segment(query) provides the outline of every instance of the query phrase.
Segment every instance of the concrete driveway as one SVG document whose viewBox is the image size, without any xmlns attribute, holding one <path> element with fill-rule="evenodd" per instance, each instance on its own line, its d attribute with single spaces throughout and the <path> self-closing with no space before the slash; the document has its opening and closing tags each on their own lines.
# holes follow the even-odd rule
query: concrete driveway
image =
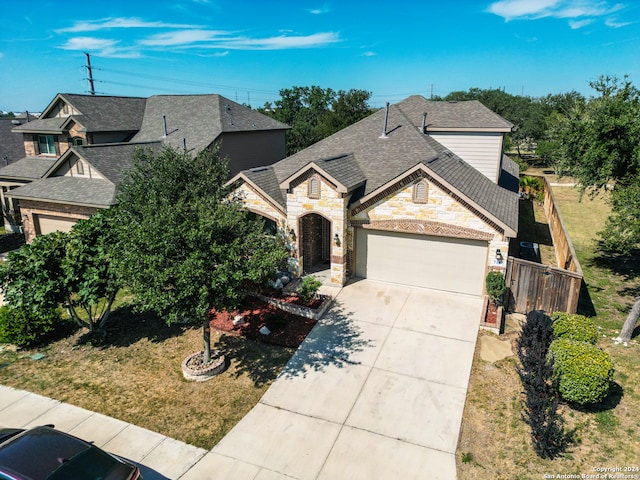
<svg viewBox="0 0 640 480">
<path fill-rule="evenodd" d="M 253 480 L 300 479 L 456 479 L 455 454 L 480 318 L 482 298 L 373 282 L 362 280 L 351 283 L 341 290 L 332 309 L 316 327 L 260 401 L 219 444 L 183 476 L 182 480 L 216 479 Z"/>
</svg>

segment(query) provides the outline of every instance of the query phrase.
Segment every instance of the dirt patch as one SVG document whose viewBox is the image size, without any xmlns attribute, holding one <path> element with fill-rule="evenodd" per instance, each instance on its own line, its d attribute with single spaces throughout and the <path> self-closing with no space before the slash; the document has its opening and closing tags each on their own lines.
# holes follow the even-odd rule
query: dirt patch
<svg viewBox="0 0 640 480">
<path fill-rule="evenodd" d="M 228 312 L 212 310 L 210 324 L 212 328 L 231 334 L 275 345 L 297 348 L 307 336 L 315 324 L 315 320 L 307 318 L 283 311 L 274 306 L 256 298 L 249 298 L 244 302 L 242 307 L 236 311 Z M 241 315 L 244 319 L 245 323 L 236 327 L 233 322 L 237 315 Z M 278 298 L 278 300 L 300 304 L 297 297 Z M 259 330 L 265 326 L 272 332 L 268 335 L 263 335 Z"/>
</svg>

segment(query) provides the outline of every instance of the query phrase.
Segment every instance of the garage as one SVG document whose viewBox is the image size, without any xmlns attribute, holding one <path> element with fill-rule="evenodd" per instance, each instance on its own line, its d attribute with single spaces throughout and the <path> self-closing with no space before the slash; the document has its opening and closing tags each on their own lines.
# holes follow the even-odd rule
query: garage
<svg viewBox="0 0 640 480">
<path fill-rule="evenodd" d="M 34 221 L 37 234 L 46 234 L 57 231 L 69 232 L 73 225 L 79 220 L 74 218 L 44 215 L 34 215 Z"/>
<path fill-rule="evenodd" d="M 482 295 L 487 262 L 488 246 L 487 241 L 422 235 L 356 228 L 356 251 L 355 276 L 361 278 L 476 295 Z"/>
</svg>

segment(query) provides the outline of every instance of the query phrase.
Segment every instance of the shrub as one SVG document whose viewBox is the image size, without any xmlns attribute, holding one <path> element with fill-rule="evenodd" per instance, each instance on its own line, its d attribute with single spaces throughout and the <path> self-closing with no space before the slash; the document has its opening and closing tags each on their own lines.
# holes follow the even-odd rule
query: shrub
<svg viewBox="0 0 640 480">
<path fill-rule="evenodd" d="M 594 345 L 565 338 L 561 338 L 553 341 L 550 347 L 550 353 L 554 360 L 554 373 L 557 379 L 559 392 L 565 400 L 582 405 L 601 402 L 607 395 L 613 378 L 614 366 L 608 354 Z"/>
<path fill-rule="evenodd" d="M 504 277 L 502 273 L 496 271 L 492 271 L 487 274 L 486 279 L 486 290 L 491 302 L 495 305 L 501 304 L 503 298 L 506 291 L 506 286 Z"/>
<path fill-rule="evenodd" d="M 553 323 L 553 334 L 556 339 L 562 338 L 589 343 L 595 345 L 599 337 L 599 333 L 595 324 L 591 319 L 579 314 L 571 314 L 563 312 L 556 312 L 552 315 Z"/>
<path fill-rule="evenodd" d="M 0 341 L 17 345 L 21 347 L 27 347 L 41 342 L 47 335 L 53 331 L 60 321 L 60 316 L 58 310 L 54 308 L 42 309 L 38 313 L 22 308 L 15 308 L 8 305 L 3 305 L 0 309 Z"/>
<path fill-rule="evenodd" d="M 322 284 L 322 282 L 312 275 L 308 275 L 302 279 L 301 283 L 297 290 L 297 292 L 300 298 L 304 303 L 308 303 L 315 298 L 318 290 Z"/>
<path fill-rule="evenodd" d="M 516 369 L 523 385 L 525 396 L 524 420 L 530 426 L 533 448 L 540 457 L 553 459 L 561 453 L 566 445 L 566 436 L 564 432 L 562 419 L 557 411 L 558 401 L 558 394 L 554 384 L 553 358 L 547 355 L 549 346 L 552 340 L 551 319 L 541 311 L 534 311 L 528 313 L 520 335 L 517 340 L 517 352 L 521 365 Z"/>
</svg>

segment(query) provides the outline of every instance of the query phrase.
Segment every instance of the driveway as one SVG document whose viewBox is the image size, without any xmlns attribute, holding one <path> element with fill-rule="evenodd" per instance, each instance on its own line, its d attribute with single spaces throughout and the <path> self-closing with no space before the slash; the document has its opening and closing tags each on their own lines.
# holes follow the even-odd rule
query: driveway
<svg viewBox="0 0 640 480">
<path fill-rule="evenodd" d="M 351 283 L 341 290 L 332 309 L 314 329 L 257 405 L 217 445 L 183 476 L 181 480 L 217 479 L 252 480 L 300 479 L 452 479 L 456 478 L 455 454 L 480 318 L 482 298 L 361 280 Z"/>
</svg>

